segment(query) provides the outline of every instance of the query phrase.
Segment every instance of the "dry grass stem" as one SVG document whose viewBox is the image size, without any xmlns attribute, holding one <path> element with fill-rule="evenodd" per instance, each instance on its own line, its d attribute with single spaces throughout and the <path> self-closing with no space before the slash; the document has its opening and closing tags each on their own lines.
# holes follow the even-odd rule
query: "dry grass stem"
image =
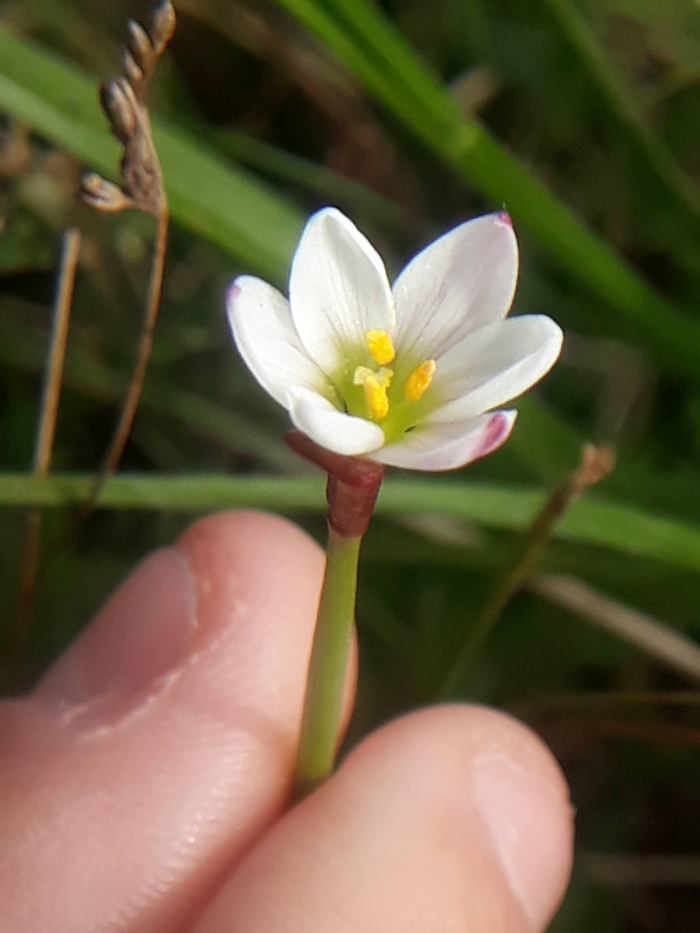
<svg viewBox="0 0 700 933">
<path fill-rule="evenodd" d="M 457 693 L 467 674 L 473 659 L 495 625 L 510 600 L 525 584 L 541 560 L 548 547 L 555 525 L 575 500 L 581 497 L 588 486 L 598 483 L 614 468 L 615 456 L 612 448 L 587 445 L 583 448 L 581 464 L 552 494 L 525 534 L 524 545 L 510 568 L 501 578 L 496 589 L 473 625 L 463 647 L 449 671 L 439 691 L 439 697 L 448 698 Z"/>
<path fill-rule="evenodd" d="M 566 575 L 544 574 L 533 579 L 529 585 L 530 589 L 551 602 L 602 628 L 636 647 L 682 676 L 696 682 L 700 682 L 700 647 L 695 642 L 661 622 L 628 607 L 600 593 L 580 580 Z"/>
<path fill-rule="evenodd" d="M 53 321 L 41 409 L 34 456 L 33 470 L 35 477 L 46 478 L 50 470 L 62 379 L 73 291 L 81 242 L 81 233 L 76 229 L 70 229 L 65 234 L 59 275 L 53 312 Z M 23 657 L 33 622 L 42 512 L 36 507 L 28 510 L 20 561 L 18 596 L 14 619 L 12 638 L 18 660 Z"/>
<path fill-rule="evenodd" d="M 625 707 L 691 707 L 700 706 L 700 690 L 670 691 L 643 691 L 611 690 L 599 692 L 546 694 L 518 701 L 508 706 L 508 711 L 521 718 L 544 715 L 554 712 L 594 708 Z"/>
<path fill-rule="evenodd" d="M 175 12 L 170 0 L 165 0 L 155 10 L 150 30 L 146 32 L 138 23 L 129 20 L 127 46 L 124 54 L 122 74 L 106 83 L 101 90 L 101 103 L 110 123 L 111 131 L 124 147 L 120 187 L 91 172 L 83 180 L 82 198 L 98 210 L 113 213 L 132 207 L 155 216 L 157 227 L 143 321 L 139 341 L 136 364 L 110 445 L 87 501 L 80 514 L 83 518 L 93 509 L 105 480 L 116 471 L 130 434 L 139 403 L 153 342 L 153 336 L 161 298 L 169 222 L 169 212 L 160 163 L 153 140 L 149 115 L 144 103 L 145 93 L 158 61 L 175 30 Z"/>
<path fill-rule="evenodd" d="M 693 855 L 678 855 L 674 854 L 654 855 L 614 854 L 594 852 L 581 852 L 578 857 L 583 870 L 590 879 L 598 884 L 617 886 L 700 886 L 700 857 Z"/>
</svg>

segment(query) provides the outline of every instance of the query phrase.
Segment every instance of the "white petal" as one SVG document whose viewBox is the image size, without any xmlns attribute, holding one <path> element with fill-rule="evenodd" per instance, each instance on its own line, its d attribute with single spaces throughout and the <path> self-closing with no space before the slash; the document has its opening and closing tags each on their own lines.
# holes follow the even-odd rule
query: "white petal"
<svg viewBox="0 0 700 933">
<path fill-rule="evenodd" d="M 466 465 L 494 451 L 503 444 L 511 432 L 517 413 L 513 410 L 504 410 L 483 415 L 469 420 L 447 424 L 421 425 L 412 431 L 400 442 L 385 447 L 371 455 L 371 459 L 392 466 L 425 471 L 439 471 L 453 469 Z"/>
<path fill-rule="evenodd" d="M 365 346 L 365 331 L 372 329 L 386 330 L 393 336 L 395 319 L 392 296 L 383 262 L 373 247 L 349 220 L 336 209 L 328 208 L 315 214 L 306 225 L 292 263 L 289 288 L 291 309 L 295 327 L 305 348 L 324 372 L 332 373 L 345 359 L 344 346 Z"/>
<path fill-rule="evenodd" d="M 306 353 L 293 326 L 288 303 L 282 294 L 266 282 L 251 276 L 241 276 L 234 280 L 227 293 L 227 314 L 235 342 L 243 359 L 259 383 L 284 407 L 288 407 L 287 393 L 290 385 L 303 385 L 319 391 L 326 381 L 324 375 Z"/>
<path fill-rule="evenodd" d="M 483 328 L 465 337 L 438 359 L 434 384 L 436 392 L 446 401 L 425 420 L 431 423 L 444 423 L 469 418 L 500 405 L 520 395 L 543 377 L 555 363 L 560 353 L 563 339 L 562 331 L 553 320 L 543 315 L 530 315 L 516 317 Z"/>
<path fill-rule="evenodd" d="M 361 456 L 378 449 L 384 442 L 384 433 L 378 425 L 367 420 L 340 412 L 322 396 L 303 388 L 290 389 L 290 416 L 295 426 L 301 431 L 321 446 L 336 453 L 348 456 Z"/>
<path fill-rule="evenodd" d="M 423 358 L 436 358 L 451 344 L 468 332 L 502 319 L 507 315 L 513 300 L 518 272 L 518 246 L 510 221 L 506 214 L 490 214 L 464 223 L 432 243 L 411 261 L 394 283 L 394 293 L 398 326 L 396 347 L 405 353 L 415 346 Z"/>
</svg>

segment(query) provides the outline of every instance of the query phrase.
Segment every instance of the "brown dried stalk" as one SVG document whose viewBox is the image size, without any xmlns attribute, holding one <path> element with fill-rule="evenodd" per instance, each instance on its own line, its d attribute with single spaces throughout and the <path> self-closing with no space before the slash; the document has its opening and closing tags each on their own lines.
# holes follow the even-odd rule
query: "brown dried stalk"
<svg viewBox="0 0 700 933">
<path fill-rule="evenodd" d="M 127 48 L 124 53 L 122 74 L 106 83 L 101 90 L 101 103 L 110 123 L 111 131 L 124 147 L 120 187 L 91 172 L 83 179 L 82 196 L 86 202 L 102 212 L 118 212 L 131 207 L 155 216 L 157 225 L 152 264 L 135 368 L 108 451 L 81 513 L 82 518 L 93 509 L 105 480 L 116 471 L 128 439 L 137 410 L 152 348 L 153 336 L 161 297 L 169 221 L 169 212 L 161 167 L 153 140 L 149 114 L 144 102 L 145 93 L 158 61 L 174 32 L 175 26 L 175 12 L 170 0 L 163 0 L 154 12 L 149 33 L 131 19 L 128 23 Z"/>
<path fill-rule="evenodd" d="M 54 306 L 52 330 L 41 411 L 35 449 L 33 471 L 35 476 L 45 478 L 49 473 L 51 461 L 62 378 L 72 297 L 81 241 L 80 231 L 71 228 L 65 233 L 63 250 Z M 18 662 L 23 657 L 33 621 L 42 513 L 40 507 L 28 510 L 20 565 L 18 598 L 14 617 L 13 636 L 14 649 Z"/>
<path fill-rule="evenodd" d="M 583 495 L 587 487 L 598 483 L 614 469 L 615 457 L 613 448 L 587 445 L 583 448 L 581 464 L 552 494 L 534 520 L 526 533 L 523 547 L 509 569 L 500 580 L 498 586 L 478 617 L 439 691 L 440 697 L 444 699 L 453 696 L 463 681 L 475 655 L 486 639 L 512 597 L 525 585 L 545 553 L 556 524 L 574 502 Z"/>
</svg>

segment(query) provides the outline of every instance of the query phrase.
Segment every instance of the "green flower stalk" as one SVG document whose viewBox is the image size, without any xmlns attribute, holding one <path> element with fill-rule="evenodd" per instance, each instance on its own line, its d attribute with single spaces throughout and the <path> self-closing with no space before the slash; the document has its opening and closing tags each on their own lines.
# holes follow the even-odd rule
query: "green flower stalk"
<svg viewBox="0 0 700 933">
<path fill-rule="evenodd" d="M 299 454 L 327 471 L 328 531 L 327 560 L 308 674 L 300 741 L 292 794 L 296 798 L 305 796 L 332 772 L 336 755 L 348 666 L 354 628 L 358 562 L 361 542 L 369 524 L 385 470 L 380 464 L 334 454 L 320 447 L 300 432 L 294 431 L 287 436 L 288 444 Z"/>
</svg>

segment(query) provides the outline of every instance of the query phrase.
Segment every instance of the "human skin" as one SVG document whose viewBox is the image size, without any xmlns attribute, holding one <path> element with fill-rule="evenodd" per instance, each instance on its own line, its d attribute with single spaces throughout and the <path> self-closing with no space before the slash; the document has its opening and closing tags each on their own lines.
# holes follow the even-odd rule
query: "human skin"
<svg viewBox="0 0 700 933">
<path fill-rule="evenodd" d="M 27 699 L 0 703 L 0 932 L 7 933 L 309 933 L 532 933 L 545 929 L 563 895 L 570 872 L 573 823 L 566 782 L 550 752 L 529 729 L 503 714 L 470 705 L 445 705 L 411 713 L 379 729 L 357 746 L 325 785 L 291 810 L 286 805 L 301 714 L 305 675 L 323 569 L 323 552 L 303 532 L 285 520 L 257 513 L 230 512 L 197 522 L 174 547 L 154 552 L 132 574 Z M 346 713 L 351 712 L 355 669 L 348 677 Z"/>
</svg>

